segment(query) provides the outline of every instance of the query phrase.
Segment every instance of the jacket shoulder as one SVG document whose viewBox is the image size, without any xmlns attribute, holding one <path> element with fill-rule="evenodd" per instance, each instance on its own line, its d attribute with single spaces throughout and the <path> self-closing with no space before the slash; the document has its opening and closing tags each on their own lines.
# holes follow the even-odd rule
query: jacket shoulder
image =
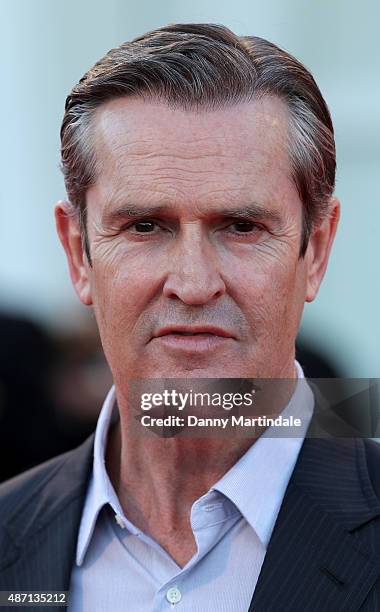
<svg viewBox="0 0 380 612">
<path fill-rule="evenodd" d="M 6 522 L 9 515 L 14 513 L 20 505 L 25 503 L 39 491 L 45 488 L 48 484 L 56 475 L 67 467 L 76 462 L 76 455 L 79 455 L 84 447 L 90 447 L 92 442 L 91 437 L 81 446 L 57 456 L 22 473 L 0 484 L 0 524 Z"/>
</svg>

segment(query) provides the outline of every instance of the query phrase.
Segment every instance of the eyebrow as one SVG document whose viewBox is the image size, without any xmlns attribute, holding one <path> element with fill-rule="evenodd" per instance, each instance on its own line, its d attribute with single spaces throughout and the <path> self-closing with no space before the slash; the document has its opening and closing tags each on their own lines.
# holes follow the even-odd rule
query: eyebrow
<svg viewBox="0 0 380 612">
<path fill-rule="evenodd" d="M 272 210 L 260 204 L 253 203 L 247 206 L 230 208 L 211 208 L 204 212 L 208 216 L 213 216 L 221 218 L 229 218 L 231 217 L 245 219 L 253 219 L 271 221 L 277 223 L 282 223 L 282 215 L 277 211 Z M 122 206 L 114 210 L 106 212 L 103 216 L 103 223 L 111 226 L 116 223 L 126 219 L 143 218 L 152 217 L 164 213 L 173 215 L 173 208 L 163 205 L 157 205 L 153 206 L 143 206 L 139 207 L 127 206 Z"/>
<path fill-rule="evenodd" d="M 126 219 L 131 219 L 139 217 L 144 217 L 153 216 L 168 211 L 168 207 L 164 206 L 154 206 L 146 207 L 148 206 L 136 207 L 122 206 L 122 207 L 109 211 L 105 212 L 102 218 L 104 225 L 113 225 L 113 223 Z"/>
</svg>

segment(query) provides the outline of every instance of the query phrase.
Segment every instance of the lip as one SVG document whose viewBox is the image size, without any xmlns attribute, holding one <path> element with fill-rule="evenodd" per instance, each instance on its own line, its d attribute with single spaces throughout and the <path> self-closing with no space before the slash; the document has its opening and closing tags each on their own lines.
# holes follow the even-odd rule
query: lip
<svg viewBox="0 0 380 612">
<path fill-rule="evenodd" d="M 227 338 L 233 338 L 233 334 L 226 329 L 214 326 L 204 325 L 174 325 L 160 328 L 156 334 L 154 334 L 154 338 L 170 335 L 178 335 L 185 334 L 187 335 L 182 337 L 192 337 L 198 334 L 211 335 L 218 337 Z"/>
<path fill-rule="evenodd" d="M 170 350 L 191 353 L 206 353 L 224 345 L 232 339 L 234 339 L 233 335 L 225 329 L 213 326 L 191 326 L 177 325 L 162 328 L 156 333 L 153 339 L 158 342 L 164 347 Z M 191 335 L 183 335 L 184 333 Z"/>
</svg>

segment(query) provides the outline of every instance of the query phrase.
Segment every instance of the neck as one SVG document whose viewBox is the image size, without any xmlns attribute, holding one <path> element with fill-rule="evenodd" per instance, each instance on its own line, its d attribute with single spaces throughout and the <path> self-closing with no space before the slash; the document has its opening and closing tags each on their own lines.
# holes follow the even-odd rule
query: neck
<svg viewBox="0 0 380 612">
<path fill-rule="evenodd" d="M 131 429 L 128 425 L 129 418 L 127 403 L 118 397 L 120 420 L 109 433 L 106 459 L 107 469 L 125 514 L 134 525 L 151 536 L 170 552 L 178 563 L 184 563 L 194 551 L 195 544 L 190 523 L 190 512 L 193 502 L 203 495 L 235 464 L 255 441 L 254 437 L 214 438 L 192 438 L 176 436 L 170 438 L 131 435 Z M 182 543 L 178 550 L 178 540 Z"/>
<path fill-rule="evenodd" d="M 107 450 L 107 468 L 126 517 L 138 528 L 155 539 L 172 557 L 180 567 L 184 566 L 197 550 L 190 522 L 191 507 L 194 501 L 206 493 L 238 460 L 252 444 L 252 439 L 237 439 L 233 440 L 219 439 L 133 438 L 128 436 L 120 421 L 111 433 Z"/>
<path fill-rule="evenodd" d="M 130 437 L 123 427 L 122 419 L 112 431 L 107 451 L 107 459 L 108 469 L 124 509 L 132 505 L 141 511 L 144 506 L 148 509 L 145 515 L 149 516 L 150 512 L 164 514 L 173 522 L 181 522 L 190 509 L 194 501 L 202 495 L 233 466 L 254 442 L 253 438 L 222 439 L 199 438 L 188 438 Z"/>
</svg>

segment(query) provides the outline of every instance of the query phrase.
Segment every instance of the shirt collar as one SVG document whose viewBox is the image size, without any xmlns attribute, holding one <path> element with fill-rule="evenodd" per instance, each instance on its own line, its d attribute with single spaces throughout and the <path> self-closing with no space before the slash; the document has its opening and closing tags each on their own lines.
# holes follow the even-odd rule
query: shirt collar
<svg viewBox="0 0 380 612">
<path fill-rule="evenodd" d="M 282 413 L 282 417 L 292 416 L 301 418 L 301 425 L 297 431 L 297 435 L 292 437 L 284 437 L 283 433 L 278 434 L 273 427 L 268 427 L 265 431 L 238 461 L 212 488 L 221 493 L 233 502 L 240 512 L 255 531 L 264 546 L 268 545 L 281 504 L 301 448 L 312 416 L 314 404 L 314 397 L 310 388 L 305 379 L 301 366 L 296 362 L 296 367 L 298 380 L 292 397 Z"/>
<path fill-rule="evenodd" d="M 298 415 L 302 412 L 302 427 L 298 438 L 274 438 L 270 437 L 272 428 L 268 428 L 240 459 L 211 489 L 221 493 L 231 500 L 256 532 L 265 547 L 269 540 L 282 500 L 288 482 L 294 468 L 313 409 L 313 395 L 307 384 L 299 384 L 304 377 L 301 366 L 295 361 L 298 380 L 294 394 L 282 414 Z M 118 417 L 118 411 L 114 386 L 112 386 L 105 400 L 98 419 L 95 435 L 93 471 L 86 497 L 78 537 L 76 563 L 81 566 L 93 534 L 99 513 L 103 506 L 109 504 L 117 516 L 123 517 L 125 525 L 134 535 L 140 533 L 138 529 L 124 517 L 123 510 L 106 470 L 105 461 L 105 452 L 107 437 L 110 426 Z"/>
<path fill-rule="evenodd" d="M 81 522 L 78 537 L 76 560 L 77 565 L 82 565 L 86 552 L 93 534 L 98 516 L 100 511 L 104 505 L 110 504 L 116 515 L 122 515 L 122 511 L 121 506 L 115 491 L 107 473 L 105 463 L 105 451 L 108 432 L 112 421 L 117 419 L 118 413 L 117 405 L 115 399 L 115 387 L 112 386 L 103 404 L 98 420 L 95 434 L 94 451 L 93 470 L 89 485 L 83 510 Z"/>
</svg>

